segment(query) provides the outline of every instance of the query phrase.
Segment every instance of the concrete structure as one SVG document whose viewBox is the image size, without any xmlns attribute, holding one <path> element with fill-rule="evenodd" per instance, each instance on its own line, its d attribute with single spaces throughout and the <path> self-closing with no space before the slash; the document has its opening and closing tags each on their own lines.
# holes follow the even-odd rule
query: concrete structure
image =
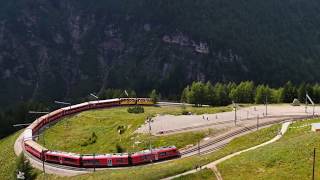
<svg viewBox="0 0 320 180">
<path fill-rule="evenodd" d="M 320 131 L 320 123 L 315 123 L 311 124 L 311 130 L 315 132 Z"/>
</svg>

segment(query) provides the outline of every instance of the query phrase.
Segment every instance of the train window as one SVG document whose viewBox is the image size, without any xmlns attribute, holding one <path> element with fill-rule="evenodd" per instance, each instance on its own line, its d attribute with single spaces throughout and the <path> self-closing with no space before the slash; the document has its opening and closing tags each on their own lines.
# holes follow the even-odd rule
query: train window
<svg viewBox="0 0 320 180">
<path fill-rule="evenodd" d="M 162 152 L 158 155 L 162 156 L 166 156 L 166 152 Z"/>
<path fill-rule="evenodd" d="M 124 159 L 120 158 L 115 161 L 120 163 L 125 161 L 124 160 Z"/>
<path fill-rule="evenodd" d="M 64 158 L 65 161 L 68 161 L 73 162 L 77 160 L 69 158 L 68 158 Z"/>
<path fill-rule="evenodd" d="M 89 164 L 94 164 L 98 165 L 101 163 L 97 160 L 84 160 L 81 162 Z"/>
<path fill-rule="evenodd" d="M 50 159 L 55 160 L 59 160 L 59 157 L 55 156 L 49 156 Z"/>
<path fill-rule="evenodd" d="M 148 156 L 146 155 L 142 156 L 141 157 L 142 160 L 147 160 L 148 158 Z"/>
</svg>

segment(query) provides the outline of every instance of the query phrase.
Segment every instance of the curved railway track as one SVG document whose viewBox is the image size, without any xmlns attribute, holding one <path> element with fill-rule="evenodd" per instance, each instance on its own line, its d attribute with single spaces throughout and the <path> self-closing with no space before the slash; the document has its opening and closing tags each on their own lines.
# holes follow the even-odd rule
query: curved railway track
<svg viewBox="0 0 320 180">
<path fill-rule="evenodd" d="M 220 149 L 225 146 L 228 142 L 224 144 L 211 148 L 207 149 L 206 150 L 201 152 L 201 149 L 203 149 L 211 146 L 226 140 L 237 136 L 245 133 L 252 130 L 257 129 L 257 125 L 253 125 L 249 126 L 246 126 L 242 128 L 227 134 L 223 136 L 217 138 L 207 143 L 203 144 L 198 147 L 199 146 L 194 146 L 191 148 L 181 152 L 181 155 L 186 157 L 191 155 L 188 154 L 197 155 L 193 153 L 196 152 L 200 150 L 200 154 L 204 154 L 209 153 L 216 150 Z M 259 127 L 263 127 L 279 123 L 284 122 L 289 120 L 294 121 L 295 121 L 308 118 L 314 118 L 314 116 L 303 116 L 299 117 L 295 116 L 274 116 L 271 118 L 281 118 L 286 117 L 288 118 L 274 120 L 265 122 L 259 123 Z"/>
<path fill-rule="evenodd" d="M 194 146 L 186 150 L 182 151 L 181 152 L 181 156 L 182 158 L 191 156 L 198 155 L 197 150 L 198 152 L 200 147 L 200 154 L 206 154 L 220 149 L 227 145 L 230 142 L 226 140 L 232 140 L 233 138 L 253 130 L 257 128 L 256 124 L 250 126 L 246 126 L 229 133 L 203 144 L 198 147 L 199 146 Z M 291 121 L 295 121 L 309 118 L 313 118 L 315 116 L 304 115 L 300 115 L 302 116 L 268 116 L 268 118 L 283 118 L 281 119 L 273 120 L 265 122 L 261 122 L 258 127 L 263 127 L 283 122 L 290 120 Z M 44 163 L 47 169 L 49 167 L 55 168 L 72 171 L 82 172 L 86 173 L 87 172 L 93 172 L 94 168 L 82 168 L 62 165 L 45 162 Z M 24 154 L 29 158 L 38 163 L 38 165 L 43 163 L 43 162 L 29 153 L 23 149 Z M 110 169 L 119 169 L 132 168 L 130 167 L 113 167 L 109 168 L 95 168 L 95 169 L 99 170 Z M 226 141 L 225 143 L 219 144 L 220 143 L 224 141 Z M 224 121 L 225 123 L 229 123 L 229 121 Z M 158 162 L 156 163 L 160 163 L 162 162 Z"/>
</svg>

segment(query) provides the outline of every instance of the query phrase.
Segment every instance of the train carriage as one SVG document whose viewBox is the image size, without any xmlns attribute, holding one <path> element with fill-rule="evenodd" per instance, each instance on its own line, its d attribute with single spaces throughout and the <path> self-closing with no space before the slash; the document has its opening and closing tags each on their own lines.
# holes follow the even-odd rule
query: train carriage
<svg viewBox="0 0 320 180">
<path fill-rule="evenodd" d="M 37 118 L 33 123 L 30 124 L 32 125 L 29 125 L 29 128 L 31 128 L 33 133 L 34 134 L 40 130 L 44 125 L 44 123 L 45 119 L 40 117 L 41 118 Z"/>
<path fill-rule="evenodd" d="M 137 101 L 137 98 L 120 98 L 120 105 L 136 105 Z"/>
<path fill-rule="evenodd" d="M 23 136 L 24 136 L 23 146 L 27 152 L 41 160 L 44 160 L 51 163 L 55 163 L 64 165 L 80 167 L 116 167 L 121 166 L 136 165 L 148 163 L 152 161 L 159 161 L 176 157 L 180 157 L 180 154 L 177 148 L 173 146 L 167 147 L 163 147 L 150 150 L 146 150 L 130 154 L 125 153 L 121 154 L 115 154 L 87 155 L 83 155 L 72 153 L 56 151 L 52 151 L 45 148 L 33 141 L 34 134 L 47 124 L 57 120 L 65 116 L 66 115 L 73 114 L 90 109 L 112 107 L 117 106 L 136 105 L 134 104 L 145 105 L 149 105 L 154 104 L 150 98 L 122 98 L 120 99 L 113 99 L 97 101 L 92 101 L 71 106 L 59 109 L 52 112 L 46 115 L 42 116 L 37 119 L 31 124 L 28 127 L 24 132 Z"/>
<path fill-rule="evenodd" d="M 64 152 L 54 151 L 47 151 L 45 154 L 45 161 L 49 162 L 58 163 L 58 164 L 74 166 L 79 167 L 81 166 L 81 155 L 73 153 Z"/>
<path fill-rule="evenodd" d="M 102 108 L 112 107 L 119 106 L 120 102 L 120 99 L 116 98 L 118 99 L 110 99 L 106 100 L 92 101 L 88 103 L 90 103 L 90 107 L 91 109 Z"/>
<path fill-rule="evenodd" d="M 154 155 L 152 154 L 150 150 L 143 150 L 145 151 L 136 152 L 130 155 L 130 161 L 132 165 L 136 165 L 148 163 L 154 161 L 155 159 Z"/>
<path fill-rule="evenodd" d="M 121 154 L 111 154 L 93 155 L 86 155 L 82 156 L 82 160 L 81 160 L 83 168 L 84 167 L 113 167 L 124 166 L 128 166 L 129 164 L 129 159 L 128 161 L 129 156 L 127 153 L 123 153 Z"/>
<path fill-rule="evenodd" d="M 152 154 L 154 154 L 155 158 L 155 160 L 161 160 L 168 159 L 172 158 L 179 157 L 181 156 L 179 151 L 178 150 L 175 146 L 170 146 L 166 147 L 162 147 L 155 149 L 152 150 Z"/>
<path fill-rule="evenodd" d="M 41 159 L 42 160 L 44 156 L 43 155 L 49 150 L 44 147 L 38 144 L 32 140 L 28 140 L 24 141 L 24 146 L 25 150 L 31 154 L 39 159 Z"/>
<path fill-rule="evenodd" d="M 152 99 L 150 98 L 137 98 L 137 104 L 140 105 L 154 105 L 154 103 Z"/>
<path fill-rule="evenodd" d="M 83 103 L 67 107 L 61 108 L 64 110 L 64 114 L 67 115 L 74 114 L 79 112 L 84 111 L 89 109 L 90 105 L 88 102 L 84 102 L 86 103 Z"/>
<path fill-rule="evenodd" d="M 47 118 L 48 122 L 49 123 L 50 123 L 59 119 L 63 117 L 64 113 L 64 110 L 63 109 L 60 109 L 56 110 L 48 114 L 47 114 L 45 118 Z"/>
</svg>

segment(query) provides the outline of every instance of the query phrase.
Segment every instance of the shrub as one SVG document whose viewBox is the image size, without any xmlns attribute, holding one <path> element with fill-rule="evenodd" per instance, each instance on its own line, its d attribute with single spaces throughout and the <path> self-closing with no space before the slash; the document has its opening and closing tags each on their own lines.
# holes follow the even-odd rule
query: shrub
<svg viewBox="0 0 320 180">
<path fill-rule="evenodd" d="M 28 160 L 25 158 L 23 153 L 21 153 L 17 159 L 16 162 L 16 169 L 13 175 L 15 180 L 20 171 L 21 176 L 25 177 L 23 178 L 26 179 L 34 179 L 36 178 L 36 174 L 32 172 L 32 168 L 30 164 L 29 160 Z"/>
<path fill-rule="evenodd" d="M 92 137 L 90 137 L 80 144 L 82 146 L 86 146 L 96 143 L 98 137 L 96 135 L 94 131 L 91 136 Z"/>
<path fill-rule="evenodd" d="M 128 113 L 136 113 L 134 114 L 144 113 L 144 108 L 141 106 L 133 106 L 135 107 L 130 107 L 127 109 Z"/>
<path fill-rule="evenodd" d="M 117 153 L 121 153 L 125 152 L 125 150 L 121 145 L 117 144 L 116 147 L 116 149 Z"/>
</svg>

